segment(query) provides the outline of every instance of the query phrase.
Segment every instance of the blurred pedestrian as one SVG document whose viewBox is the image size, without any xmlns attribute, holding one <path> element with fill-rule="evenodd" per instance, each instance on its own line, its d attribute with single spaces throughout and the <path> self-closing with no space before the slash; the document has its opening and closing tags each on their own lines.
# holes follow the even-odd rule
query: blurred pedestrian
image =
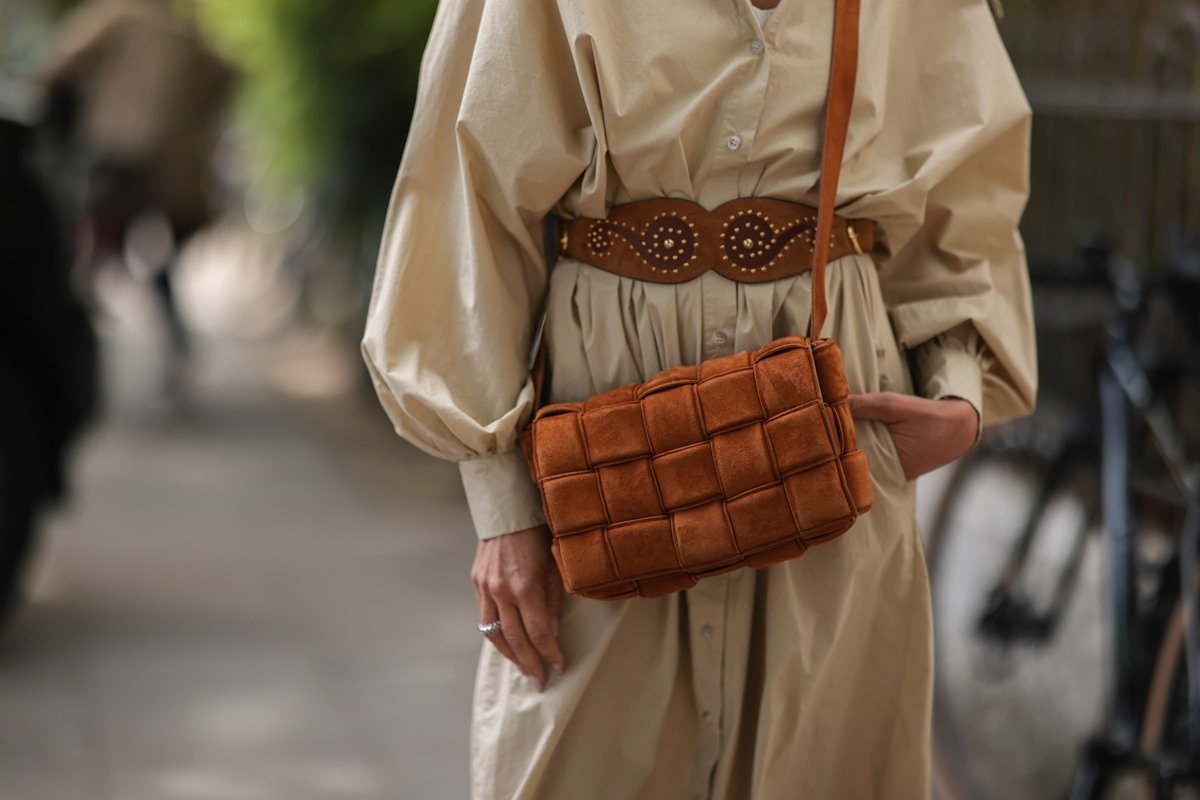
<svg viewBox="0 0 1200 800">
<path fill-rule="evenodd" d="M 707 211 L 739 198 L 764 197 L 816 206 L 835 0 L 782 0 L 774 10 L 743 0 L 691 4 L 651 0 L 442 0 L 424 56 L 416 114 L 393 194 L 363 344 L 367 365 L 397 432 L 429 453 L 458 462 L 478 537 L 473 575 L 484 634 L 474 693 L 470 765 L 474 798 L 726 798 L 928 798 L 933 659 L 929 586 L 916 519 L 914 478 L 970 449 L 983 425 L 1030 413 L 1034 403 L 1036 372 L 1026 259 L 1017 224 L 1026 202 L 1031 111 L 985 0 L 863 0 L 858 77 L 838 194 L 840 217 L 875 222 L 875 248 L 830 260 L 828 334 L 840 343 L 854 400 L 858 443 L 869 459 L 876 504 L 847 534 L 792 561 L 704 578 L 694 588 L 657 598 L 601 601 L 565 594 L 551 554 L 542 506 L 517 439 L 536 401 L 527 357 L 544 302 L 550 402 L 576 401 L 676 366 L 758 347 L 780 336 L 806 332 L 812 273 L 748 282 L 711 269 L 680 283 L 624 275 L 560 254 L 548 272 L 541 229 L 544 215 L 604 218 L 612 207 L 662 197 L 695 201 Z M 639 242 L 636 231 L 610 245 L 644 253 L 672 244 Z"/>
<path fill-rule="evenodd" d="M 164 313 L 172 359 L 167 374 L 167 389 L 177 389 L 191 348 L 173 294 L 170 268 L 185 242 L 214 217 L 210 161 L 218 124 L 232 84 L 232 71 L 204 45 L 184 4 L 163 0 L 90 0 L 72 12 L 61 27 L 42 77 L 55 116 L 67 120 L 80 172 L 81 203 L 85 225 L 82 262 L 89 273 L 101 259 L 117 255 L 152 282 Z"/>
</svg>

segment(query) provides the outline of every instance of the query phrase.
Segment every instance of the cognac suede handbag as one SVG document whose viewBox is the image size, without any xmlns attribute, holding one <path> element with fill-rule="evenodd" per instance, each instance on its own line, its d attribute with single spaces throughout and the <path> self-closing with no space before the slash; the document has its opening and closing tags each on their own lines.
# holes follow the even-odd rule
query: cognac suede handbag
<svg viewBox="0 0 1200 800">
<path fill-rule="evenodd" d="M 835 196 L 855 82 L 858 30 L 858 0 L 837 0 L 823 145 L 817 225 L 812 263 L 812 311 L 809 336 L 788 335 L 759 348 L 664 370 L 641 384 L 629 384 L 578 402 L 555 403 L 538 408 L 519 441 L 539 490 L 552 539 L 552 551 L 568 592 L 592 598 L 654 597 L 689 588 L 702 578 L 747 566 L 758 568 L 803 555 L 810 546 L 839 538 L 874 502 L 865 454 L 857 448 L 841 352 L 835 340 L 817 338 L 826 315 L 825 272 Z M 540 335 L 533 367 L 536 395 L 540 401 L 546 362 Z"/>
</svg>

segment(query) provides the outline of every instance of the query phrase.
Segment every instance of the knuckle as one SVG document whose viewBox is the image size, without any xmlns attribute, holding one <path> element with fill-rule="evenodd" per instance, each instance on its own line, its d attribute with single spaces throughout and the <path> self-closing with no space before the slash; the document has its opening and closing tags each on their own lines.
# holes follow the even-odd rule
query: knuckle
<svg viewBox="0 0 1200 800">
<path fill-rule="evenodd" d="M 529 599 L 533 597 L 535 592 L 535 584 L 526 579 L 519 579 L 514 581 L 511 587 L 513 594 L 517 597 L 523 599 Z"/>
<path fill-rule="evenodd" d="M 532 644 L 540 650 L 545 646 L 549 645 L 554 642 L 554 637 L 548 631 L 542 630 L 529 632 L 529 639 Z"/>
</svg>

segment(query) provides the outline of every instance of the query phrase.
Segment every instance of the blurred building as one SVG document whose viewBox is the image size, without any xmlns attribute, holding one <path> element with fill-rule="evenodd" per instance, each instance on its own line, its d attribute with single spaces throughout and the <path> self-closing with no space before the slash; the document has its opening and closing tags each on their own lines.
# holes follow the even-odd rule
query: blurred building
<svg viewBox="0 0 1200 800">
<path fill-rule="evenodd" d="M 1131 3 L 1124 0 L 1095 0 L 1090 3 L 1009 1 L 999 25 L 1035 112 L 1031 199 L 1022 226 L 1030 253 L 1036 258 L 1064 259 L 1077 238 L 1098 233 L 1113 240 L 1122 252 L 1139 263 L 1155 266 L 1174 256 L 1181 245 L 1200 243 L 1200 4 L 1194 0 L 1159 0 Z"/>
</svg>

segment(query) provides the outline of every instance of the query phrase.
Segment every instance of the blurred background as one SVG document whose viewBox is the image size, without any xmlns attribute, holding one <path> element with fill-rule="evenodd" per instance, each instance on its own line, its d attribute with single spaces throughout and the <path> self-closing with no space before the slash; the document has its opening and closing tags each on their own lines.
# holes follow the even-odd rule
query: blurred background
<svg viewBox="0 0 1200 800">
<path fill-rule="evenodd" d="M 395 436 L 375 401 L 357 350 L 387 199 L 404 146 L 433 0 L 0 0 L 0 475 L 0 798 L 19 800 L 272 800 L 276 798 L 465 798 L 470 694 L 479 642 L 468 571 L 475 541 L 455 465 L 427 457 Z M 969 459 L 921 480 L 921 511 L 937 623 L 937 795 L 948 798 L 1193 797 L 1200 741 L 1195 595 L 1200 404 L 1196 345 L 1200 332 L 1200 0 L 993 0 L 993 11 L 1035 111 L 1031 198 L 1022 226 L 1035 278 L 1042 385 L 1036 417 L 992 431 Z"/>
</svg>

